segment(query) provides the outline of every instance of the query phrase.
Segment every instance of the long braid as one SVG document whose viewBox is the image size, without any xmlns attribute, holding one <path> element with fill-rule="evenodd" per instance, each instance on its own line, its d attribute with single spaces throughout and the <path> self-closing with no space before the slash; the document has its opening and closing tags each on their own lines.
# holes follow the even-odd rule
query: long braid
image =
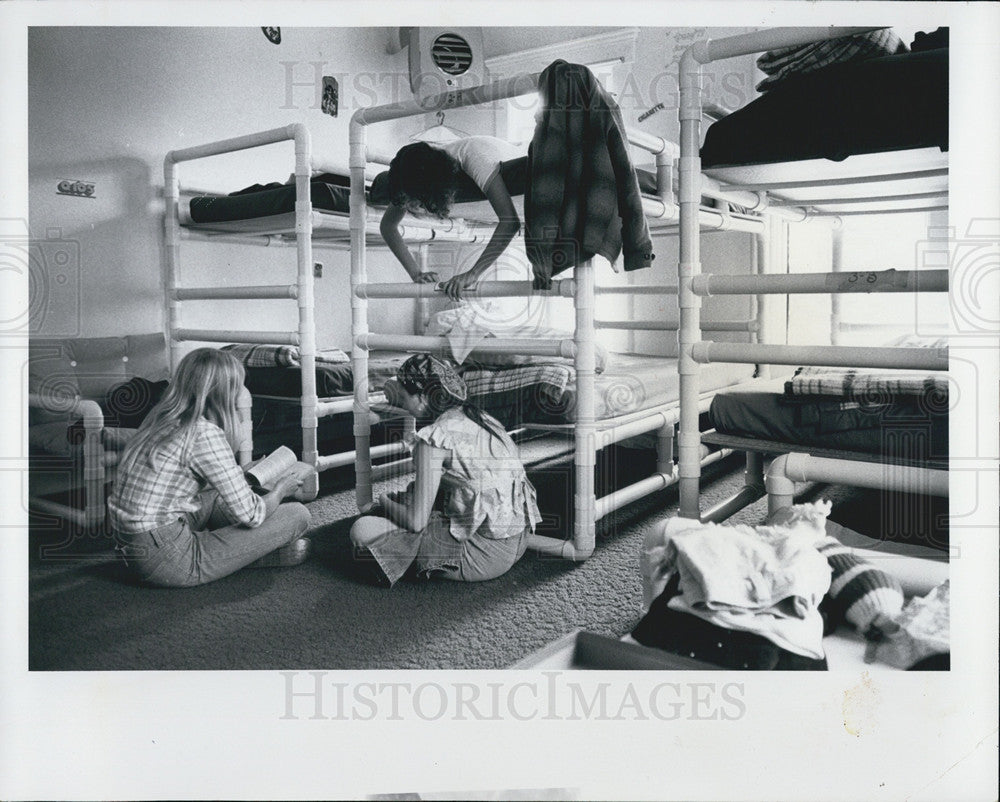
<svg viewBox="0 0 1000 802">
<path fill-rule="evenodd" d="M 478 407 L 467 401 L 461 404 L 461 408 L 464 414 L 471 420 L 487 431 L 496 438 L 503 440 L 503 435 L 506 433 L 495 419 L 488 418 L 486 413 Z"/>
</svg>

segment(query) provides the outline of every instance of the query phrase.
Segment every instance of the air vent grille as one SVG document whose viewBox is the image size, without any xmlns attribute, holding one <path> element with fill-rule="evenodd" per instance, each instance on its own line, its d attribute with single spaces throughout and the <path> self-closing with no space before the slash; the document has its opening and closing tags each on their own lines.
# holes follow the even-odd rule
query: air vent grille
<svg viewBox="0 0 1000 802">
<path fill-rule="evenodd" d="M 473 57 L 471 45 L 461 36 L 453 33 L 446 33 L 439 36 L 434 40 L 431 50 L 431 55 L 434 65 L 449 75 L 461 75 L 467 72 L 471 66 Z"/>
</svg>

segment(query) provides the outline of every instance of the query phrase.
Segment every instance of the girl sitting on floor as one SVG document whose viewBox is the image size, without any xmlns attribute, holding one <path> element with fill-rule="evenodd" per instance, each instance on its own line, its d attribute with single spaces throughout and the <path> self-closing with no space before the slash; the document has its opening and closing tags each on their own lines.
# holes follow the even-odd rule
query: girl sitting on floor
<svg viewBox="0 0 1000 802">
<path fill-rule="evenodd" d="M 228 352 L 203 347 L 189 352 L 181 361 L 163 399 L 153 408 L 123 453 L 108 504 L 109 520 L 118 546 L 130 569 L 142 580 L 158 586 L 192 586 L 216 580 L 249 565 L 264 567 L 302 563 L 308 553 L 309 541 L 302 537 L 309 525 L 310 513 L 300 502 L 281 503 L 301 486 L 302 478 L 293 474 L 282 478 L 270 493 L 260 497 L 252 491 L 234 456 L 238 434 L 236 402 L 244 380 L 244 366 Z"/>
<path fill-rule="evenodd" d="M 467 403 L 467 387 L 450 364 L 430 355 L 415 355 L 400 367 L 395 382 L 388 382 L 386 392 L 389 402 L 406 410 L 425 425 L 417 431 L 414 458 L 416 477 L 404 493 L 383 495 L 352 527 L 351 538 L 360 554 L 373 557 L 378 582 L 393 586 L 414 562 L 421 575 L 463 581 L 489 580 L 504 574 L 521 557 L 540 517 L 533 485 L 529 482 L 515 445 L 498 421 Z M 441 488 L 441 504 L 435 504 Z"/>
<path fill-rule="evenodd" d="M 523 155 L 516 147 L 498 138 L 487 136 L 471 136 L 433 145 L 419 141 L 401 148 L 391 162 L 389 172 L 389 193 L 391 202 L 381 219 L 380 232 L 387 245 L 413 280 L 418 283 L 433 283 L 439 280 L 435 272 L 422 272 L 400 235 L 399 226 L 406 212 L 427 213 L 442 218 L 448 216 L 463 170 L 473 180 L 493 207 L 499 221 L 490 240 L 471 268 L 442 283 L 442 289 L 451 300 L 459 301 L 464 291 L 474 287 L 484 273 L 503 253 L 520 229 L 520 220 L 510 194 L 500 172 L 501 162 Z"/>
</svg>

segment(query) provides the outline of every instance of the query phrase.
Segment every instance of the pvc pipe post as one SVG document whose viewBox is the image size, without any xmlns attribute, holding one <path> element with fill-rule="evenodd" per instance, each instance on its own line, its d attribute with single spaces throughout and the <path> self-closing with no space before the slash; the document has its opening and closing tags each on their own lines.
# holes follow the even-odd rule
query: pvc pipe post
<svg viewBox="0 0 1000 802">
<path fill-rule="evenodd" d="M 574 559 L 584 559 L 594 552 L 597 520 L 594 478 L 596 461 L 595 388 L 596 353 L 594 331 L 594 264 L 592 258 L 575 267 L 576 293 L 574 298 L 575 316 L 574 334 L 575 354 L 574 358 L 576 401 L 575 414 L 575 471 L 573 544 L 575 549 Z"/>
<path fill-rule="evenodd" d="M 829 346 L 797 346 L 704 341 L 693 344 L 692 353 L 694 361 L 704 364 L 715 362 L 751 363 L 764 362 L 773 364 L 804 365 L 863 368 L 880 368 L 941 371 L 948 370 L 948 348 L 863 347 Z"/>
<path fill-rule="evenodd" d="M 878 271 L 860 271 L 805 274 L 780 274 L 740 276 L 734 275 L 702 275 L 692 282 L 692 289 L 697 295 L 780 294 L 807 293 L 821 294 L 838 293 L 889 293 L 948 292 L 949 271 L 945 270 L 909 271 L 889 269 Z"/>
<path fill-rule="evenodd" d="M 370 438 L 368 370 L 368 350 L 359 343 L 368 335 L 368 301 L 357 293 L 357 288 L 367 283 L 366 256 L 366 203 L 364 173 L 367 161 L 366 156 L 365 110 L 361 109 L 353 115 L 349 127 L 351 180 L 350 186 L 351 295 L 352 331 L 352 366 L 354 383 L 353 426 L 355 449 L 356 502 L 360 510 L 372 501 L 372 470 L 370 450 Z"/>
</svg>

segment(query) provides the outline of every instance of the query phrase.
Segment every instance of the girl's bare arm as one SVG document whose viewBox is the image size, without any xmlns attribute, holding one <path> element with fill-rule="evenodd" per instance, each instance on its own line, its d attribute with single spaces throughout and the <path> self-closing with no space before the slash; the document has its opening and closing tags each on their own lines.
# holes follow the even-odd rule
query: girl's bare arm
<svg viewBox="0 0 1000 802">
<path fill-rule="evenodd" d="M 414 463 L 416 474 L 413 491 L 404 505 L 384 495 L 380 498 L 380 502 L 385 512 L 385 516 L 398 525 L 411 531 L 420 531 L 426 526 L 430 517 L 442 478 L 444 460 L 449 452 L 418 441 L 414 453 Z"/>
<path fill-rule="evenodd" d="M 392 203 L 384 213 L 380 222 L 380 233 L 387 245 L 413 281 L 419 283 L 429 283 L 438 281 L 437 273 L 432 272 L 421 272 L 420 267 L 400 235 L 399 226 L 405 214 L 405 208 Z"/>
<path fill-rule="evenodd" d="M 482 275 L 503 253 L 520 229 L 520 221 L 512 199 L 502 178 L 498 174 L 486 188 L 486 195 L 497 215 L 499 221 L 490 240 L 474 264 L 468 271 L 461 273 L 442 283 L 442 289 L 453 300 L 460 300 L 464 291 L 473 287 Z"/>
</svg>

